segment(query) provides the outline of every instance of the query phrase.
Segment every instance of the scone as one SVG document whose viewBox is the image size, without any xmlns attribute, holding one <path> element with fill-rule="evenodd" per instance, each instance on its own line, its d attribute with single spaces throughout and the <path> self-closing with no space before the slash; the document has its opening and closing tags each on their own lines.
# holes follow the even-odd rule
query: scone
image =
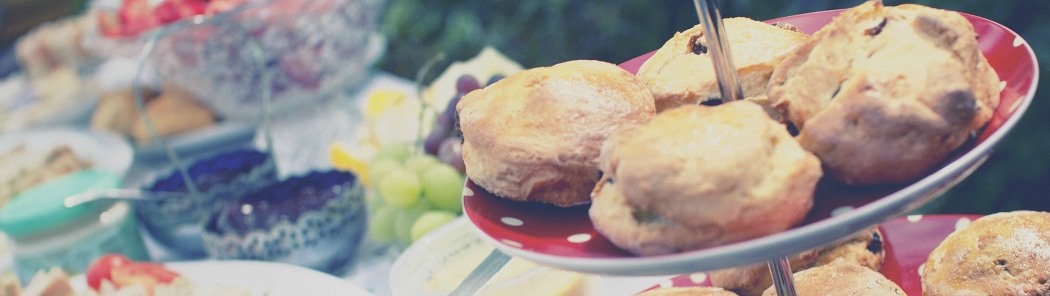
<svg viewBox="0 0 1050 296">
<path fill-rule="evenodd" d="M 606 62 L 580 60 L 518 72 L 483 89 L 474 91 L 463 97 L 456 107 L 458 120 L 463 137 L 462 153 L 467 175 L 476 184 L 498 196 L 512 200 L 544 202 L 560 206 L 568 206 L 590 202 L 590 192 L 600 176 L 597 158 L 602 144 L 611 133 L 623 124 L 647 122 L 655 112 L 652 96 L 642 83 L 627 71 Z"/>
<path fill-rule="evenodd" d="M 929 296 L 950 295 L 957 296 L 980 295 L 1050 295 L 1050 212 L 1015 211 L 990 215 L 975 220 L 967 226 L 952 233 L 933 250 L 921 271 L 923 294 Z"/>
<path fill-rule="evenodd" d="M 797 272 L 811 268 L 828 264 L 839 258 L 880 272 L 884 258 L 883 241 L 877 227 L 859 233 L 848 240 L 804 252 L 789 258 L 792 270 Z M 743 296 L 757 296 L 773 284 L 768 266 L 765 262 L 747 266 L 720 270 L 709 273 L 710 279 L 713 286 L 721 287 Z"/>
<path fill-rule="evenodd" d="M 671 288 L 659 288 L 647 291 L 636 295 L 637 296 L 737 296 L 737 294 L 717 287 L 675 287 Z"/>
<path fill-rule="evenodd" d="M 774 107 L 801 131 L 797 141 L 819 157 L 828 175 L 846 183 L 857 184 L 902 183 L 914 180 L 929 172 L 987 122 L 998 103 L 998 77 L 981 53 L 972 25 L 958 13 L 915 5 L 884 7 L 880 1 L 871 1 L 843 12 L 785 59 L 775 70 L 769 84 L 768 95 Z"/>
<path fill-rule="evenodd" d="M 736 101 L 713 107 L 686 105 L 657 114 L 649 123 L 624 127 L 611 136 L 603 146 L 600 161 L 603 178 L 595 188 L 589 215 L 597 231 L 621 248 L 640 255 L 658 255 L 705 248 L 741 241 L 785 230 L 800 222 L 812 206 L 814 188 L 821 175 L 819 161 L 795 142 L 783 126 L 768 117 L 762 107 L 747 101 Z"/>
<path fill-rule="evenodd" d="M 693 104 L 721 97 L 711 59 L 709 55 L 702 24 L 677 33 L 640 67 L 637 75 L 653 93 L 658 112 L 664 110 L 686 104 Z M 744 18 L 728 18 L 723 21 L 735 67 L 745 97 L 749 97 L 764 94 L 771 74 L 775 66 L 796 47 L 804 42 L 808 36 L 787 26 L 776 26 Z"/>
<path fill-rule="evenodd" d="M 882 274 L 860 265 L 843 259 L 839 259 L 825 265 L 794 273 L 793 278 L 797 295 L 846 296 L 907 296 L 899 286 L 888 279 Z M 770 287 L 762 294 L 766 296 L 776 296 L 775 287 Z"/>
<path fill-rule="evenodd" d="M 145 113 L 152 122 L 159 136 L 165 137 L 209 126 L 215 123 L 217 119 L 213 113 L 185 91 L 176 89 L 167 89 L 145 106 Z M 140 144 L 150 144 L 154 139 L 140 115 L 131 128 L 131 136 Z"/>
</svg>

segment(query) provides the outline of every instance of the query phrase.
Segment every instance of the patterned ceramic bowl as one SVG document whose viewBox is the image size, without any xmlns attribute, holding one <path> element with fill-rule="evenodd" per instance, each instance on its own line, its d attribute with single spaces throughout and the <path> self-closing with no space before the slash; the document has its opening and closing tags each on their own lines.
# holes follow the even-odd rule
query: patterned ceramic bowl
<svg viewBox="0 0 1050 296">
<path fill-rule="evenodd" d="M 276 168 L 268 154 L 252 149 L 238 149 L 208 156 L 192 162 L 187 169 L 201 195 L 194 196 L 189 194 L 182 175 L 176 170 L 163 175 L 144 188 L 145 191 L 186 193 L 185 198 L 168 198 L 158 202 L 135 202 L 135 209 L 140 221 L 154 239 L 171 250 L 186 255 L 205 255 L 201 232 L 200 224 L 213 210 L 215 204 L 225 200 L 232 200 L 250 191 L 276 182 L 277 178 Z"/>
<path fill-rule="evenodd" d="M 334 272 L 348 266 L 365 232 L 367 222 L 363 188 L 353 174 L 336 171 L 316 171 L 264 187 L 246 195 L 235 202 L 225 202 L 204 224 L 204 240 L 207 253 L 217 259 L 237 259 L 275 261 L 300 265 L 328 272 Z"/>
</svg>

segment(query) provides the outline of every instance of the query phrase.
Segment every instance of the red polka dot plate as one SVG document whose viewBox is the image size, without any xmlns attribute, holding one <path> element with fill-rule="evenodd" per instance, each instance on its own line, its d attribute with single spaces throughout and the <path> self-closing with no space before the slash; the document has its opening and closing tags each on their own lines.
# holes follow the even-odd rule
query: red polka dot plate
<svg viewBox="0 0 1050 296">
<path fill-rule="evenodd" d="M 909 295 L 922 295 L 920 271 L 928 256 L 949 234 L 958 229 L 981 217 L 977 215 L 914 215 L 889 220 L 879 226 L 884 239 L 885 259 L 881 272 L 886 277 L 897 284 Z M 660 287 L 678 287 L 711 286 L 706 273 L 692 273 L 675 276 L 649 289 L 654 289 Z"/>
<path fill-rule="evenodd" d="M 588 216 L 588 205 L 564 208 L 540 204 L 516 202 L 497 197 L 468 180 L 464 192 L 464 212 L 483 237 L 505 253 L 562 269 L 599 274 L 622 275 L 665 275 L 689 273 L 755 263 L 786 256 L 810 249 L 915 209 L 936 197 L 967 176 L 987 159 L 992 150 L 1015 125 L 1031 102 L 1038 79 L 1038 64 L 1031 48 L 1025 40 L 1004 26 L 980 17 L 964 14 L 979 35 L 980 48 L 1002 81 L 1001 102 L 990 122 L 979 135 L 928 176 L 907 185 L 864 187 L 848 186 L 822 181 L 818 186 L 813 210 L 801 225 L 783 232 L 732 244 L 700 250 L 668 255 L 639 257 L 616 247 L 594 230 Z M 813 33 L 838 14 L 839 10 L 796 15 L 773 20 L 792 23 L 805 32 Z M 652 52 L 620 64 L 624 68 L 634 73 Z"/>
</svg>

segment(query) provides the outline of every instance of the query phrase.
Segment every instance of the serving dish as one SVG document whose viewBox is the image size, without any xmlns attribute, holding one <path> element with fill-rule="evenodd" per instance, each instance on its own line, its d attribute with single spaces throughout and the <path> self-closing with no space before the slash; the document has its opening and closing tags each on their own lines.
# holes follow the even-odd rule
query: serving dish
<svg viewBox="0 0 1050 296">
<path fill-rule="evenodd" d="M 164 141 L 179 155 L 183 157 L 197 155 L 226 147 L 245 145 L 250 143 L 254 139 L 257 128 L 257 123 L 245 121 L 222 120 L 211 126 L 166 137 Z M 170 161 L 167 156 L 165 150 L 161 145 L 151 144 L 147 145 L 134 145 L 135 159 L 139 161 L 152 162 L 166 162 Z"/>
<path fill-rule="evenodd" d="M 993 149 L 1015 125 L 1031 102 L 1038 79 L 1038 64 L 1030 46 L 1018 35 L 1002 25 L 977 16 L 962 14 L 975 26 L 981 49 L 1002 81 L 1001 102 L 989 123 L 974 140 L 964 146 L 933 172 L 923 178 L 908 184 L 893 186 L 854 187 L 824 181 L 819 185 L 813 210 L 801 225 L 780 233 L 728 245 L 669 255 L 638 257 L 616 247 L 595 230 L 588 217 L 588 205 L 566 208 L 511 201 L 496 197 L 468 180 L 464 190 L 464 211 L 482 235 L 505 253 L 560 268 L 591 273 L 621 275 L 654 275 L 687 273 L 750 264 L 788 256 L 844 237 L 861 229 L 915 209 L 936 197 L 967 176 L 988 158 Z M 815 32 L 843 10 L 832 10 L 791 16 L 768 21 L 792 23 L 806 33 Z M 620 64 L 625 69 L 635 73 L 652 52 Z"/>
<path fill-rule="evenodd" d="M 113 174 L 117 176 L 124 176 L 132 163 L 132 149 L 129 143 L 121 137 L 111 133 L 72 128 L 43 128 L 7 133 L 0 136 L 0 151 L 7 151 L 23 144 L 30 151 L 45 151 L 60 145 L 65 145 L 71 148 L 78 158 L 92 162 L 93 169 Z"/>
<path fill-rule="evenodd" d="M 191 261 L 189 262 L 178 262 L 164 263 L 165 267 L 183 276 L 192 283 L 206 285 L 231 285 L 248 289 L 253 296 L 274 295 L 348 296 L 367 296 L 374 295 L 350 282 L 324 273 L 292 265 L 272 262 L 246 261 Z M 83 275 L 71 278 L 74 289 L 80 292 L 86 292 L 88 288 Z"/>
<path fill-rule="evenodd" d="M 342 271 L 352 260 L 367 228 L 367 219 L 363 186 L 354 174 L 337 171 L 313 171 L 306 174 L 292 177 L 258 187 L 235 198 L 215 201 L 215 209 L 204 219 L 202 236 L 205 249 L 212 258 L 221 259 L 262 260 L 285 262 L 333 273 Z"/>
<path fill-rule="evenodd" d="M 980 215 L 913 215 L 892 219 L 878 226 L 884 237 L 885 259 L 881 273 L 897 284 L 909 295 L 922 295 L 920 271 L 928 256 L 949 234 L 958 229 L 981 217 Z M 676 276 L 648 289 L 654 289 L 658 287 L 677 287 L 710 286 L 710 282 L 706 273 L 695 273 Z"/>
<path fill-rule="evenodd" d="M 142 188 L 146 191 L 185 194 L 184 198 L 167 198 L 154 202 L 141 202 L 135 203 L 136 212 L 145 229 L 157 242 L 171 250 L 184 255 L 203 255 L 205 252 L 200 223 L 215 210 L 216 204 L 237 199 L 246 193 L 275 182 L 277 178 L 277 172 L 271 155 L 254 149 L 234 149 L 219 152 L 189 160 L 187 164 L 187 172 L 199 192 L 197 196 L 190 195 L 181 173 L 175 169 L 168 170 Z"/>
<path fill-rule="evenodd" d="M 273 110 L 281 111 L 326 98 L 365 79 L 372 64 L 380 57 L 385 41 L 375 29 L 385 0 L 262 0 L 258 1 L 232 1 L 244 4 L 216 13 L 189 17 L 129 36 L 117 37 L 105 36 L 99 26 L 90 30 L 84 40 L 89 50 L 108 56 L 139 58 L 171 82 L 188 90 L 221 117 L 246 120 L 258 118 L 261 113 L 258 107 L 264 90 L 273 94 Z M 94 5 L 89 13 L 101 15 L 112 14 L 117 8 L 105 5 Z M 272 77 L 272 83 L 263 86 L 263 76 Z M 143 58 L 142 52 L 153 48 L 157 50 Z"/>
</svg>

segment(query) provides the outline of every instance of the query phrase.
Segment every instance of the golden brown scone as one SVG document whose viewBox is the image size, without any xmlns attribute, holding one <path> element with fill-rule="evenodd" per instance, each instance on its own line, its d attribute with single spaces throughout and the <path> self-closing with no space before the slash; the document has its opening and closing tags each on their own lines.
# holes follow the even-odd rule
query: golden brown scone
<svg viewBox="0 0 1050 296">
<path fill-rule="evenodd" d="M 175 90 L 166 90 L 145 106 L 145 113 L 153 123 L 154 127 L 160 136 L 164 137 L 187 131 L 209 126 L 215 122 L 216 118 L 210 110 L 200 104 L 192 97 L 183 91 Z M 132 128 L 132 136 L 138 143 L 143 144 L 151 143 L 153 139 L 146 127 L 144 120 L 137 120 Z"/>
<path fill-rule="evenodd" d="M 636 295 L 637 296 L 737 296 L 737 294 L 717 287 L 675 287 L 671 288 L 659 288 L 647 291 Z"/>
<path fill-rule="evenodd" d="M 1015 295 L 1019 296 L 1050 295 L 1050 212 L 1015 211 L 990 215 L 977 219 L 967 226 L 952 233 L 937 247 L 933 250 L 921 271 L 923 294 L 929 296 L 949 295 L 958 296 L 981 295 Z"/>
<path fill-rule="evenodd" d="M 797 295 L 846 296 L 907 296 L 899 286 L 880 273 L 844 259 L 839 259 L 825 265 L 794 273 L 793 277 Z M 762 295 L 767 296 L 776 296 L 777 294 L 774 287 L 770 287 Z"/>
<path fill-rule="evenodd" d="M 113 131 L 125 135 L 130 135 L 134 126 L 139 119 L 138 111 L 135 104 L 134 92 L 131 88 L 127 88 L 102 94 L 99 99 L 98 105 L 93 114 L 90 124 L 93 129 Z M 147 104 L 157 95 L 156 92 L 144 90 L 144 103 Z"/>
<path fill-rule="evenodd" d="M 652 94 L 630 73 L 612 64 L 598 61 L 571 61 L 548 67 L 536 68 L 516 73 L 483 89 L 474 91 L 463 97 L 457 106 L 458 118 L 464 139 L 462 153 L 467 175 L 478 185 L 503 198 L 521 201 L 537 201 L 562 206 L 567 206 L 590 202 L 589 194 L 598 178 L 597 159 L 601 145 L 616 128 L 624 124 L 647 122 L 655 112 Z"/>
<path fill-rule="evenodd" d="M 661 111 L 682 105 L 695 103 L 721 97 L 711 59 L 708 53 L 702 25 L 697 25 L 690 29 L 677 33 L 639 68 L 638 76 L 652 92 L 656 101 L 657 110 Z M 807 39 L 807 35 L 786 26 L 776 26 L 744 18 L 724 18 L 724 25 L 740 83 L 745 97 L 749 97 L 764 94 L 771 74 L 775 66 L 796 47 Z"/>
<path fill-rule="evenodd" d="M 944 160 L 950 152 L 964 143 L 970 134 L 986 124 L 998 102 L 998 77 L 980 52 L 972 25 L 958 13 L 915 5 L 884 7 L 880 1 L 871 1 L 845 11 L 815 34 L 779 65 L 770 80 L 768 94 L 775 108 L 800 130 L 799 143 L 820 158 L 828 175 L 846 183 L 859 184 L 902 183 L 919 178 Z"/>
<path fill-rule="evenodd" d="M 596 229 L 619 247 L 640 255 L 666 254 L 727 244 L 782 231 L 800 222 L 812 206 L 814 187 L 821 174 L 819 161 L 795 142 L 782 125 L 769 118 L 760 106 L 746 101 L 736 101 L 713 107 L 686 105 L 657 114 L 649 123 L 621 128 L 607 140 L 602 149 L 600 167 L 604 174 L 603 181 L 595 187 L 593 203 L 589 212 Z"/>
<path fill-rule="evenodd" d="M 792 270 L 799 271 L 818 266 L 825 265 L 839 258 L 867 267 L 875 271 L 880 271 L 884 258 L 883 242 L 877 228 L 873 228 L 862 232 L 847 240 L 804 252 L 789 258 Z M 772 285 L 772 281 L 767 263 L 761 263 L 747 266 L 720 270 L 709 273 L 712 285 L 724 288 L 743 296 L 755 296 L 762 295 L 763 291 Z"/>
</svg>

